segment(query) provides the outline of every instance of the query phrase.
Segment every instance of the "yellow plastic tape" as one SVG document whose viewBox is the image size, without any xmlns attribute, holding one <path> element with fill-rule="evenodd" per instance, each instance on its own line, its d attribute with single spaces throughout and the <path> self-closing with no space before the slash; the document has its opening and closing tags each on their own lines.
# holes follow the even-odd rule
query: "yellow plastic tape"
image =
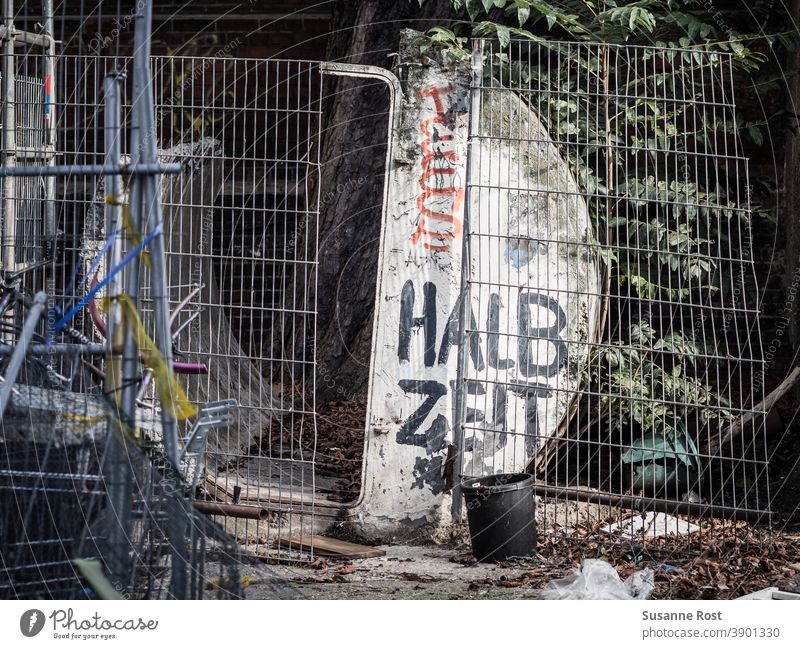
<svg viewBox="0 0 800 649">
<path fill-rule="evenodd" d="M 136 309 L 128 295 L 115 296 L 120 309 L 120 326 L 115 328 L 113 346 L 117 349 L 121 348 L 125 331 L 132 326 L 135 341 L 145 363 L 152 371 L 157 392 L 162 405 L 176 420 L 181 421 L 197 415 L 198 407 L 190 402 L 175 374 L 167 365 L 166 361 L 160 351 L 144 329 Z M 110 381 L 117 395 L 121 386 L 121 372 L 120 363 L 116 362 L 112 364 Z M 110 298 L 106 297 L 102 300 L 104 309 L 108 305 Z"/>
<path fill-rule="evenodd" d="M 139 437 L 135 430 L 123 423 L 120 419 L 109 412 L 103 415 L 89 416 L 66 412 L 56 414 L 69 424 L 70 430 L 73 434 L 81 434 L 93 426 L 104 421 L 109 417 L 119 426 L 123 433 L 127 435 L 133 440 L 138 443 Z M 117 401 L 120 393 L 116 392 Z"/>
<path fill-rule="evenodd" d="M 121 207 L 122 215 L 122 226 L 127 232 L 131 240 L 135 246 L 139 245 L 143 238 L 134 225 L 132 213 L 128 204 L 117 201 L 113 195 L 107 195 L 105 199 L 107 203 L 114 206 Z M 150 259 L 148 250 L 143 250 L 141 253 L 143 261 L 146 267 L 150 269 Z"/>
</svg>

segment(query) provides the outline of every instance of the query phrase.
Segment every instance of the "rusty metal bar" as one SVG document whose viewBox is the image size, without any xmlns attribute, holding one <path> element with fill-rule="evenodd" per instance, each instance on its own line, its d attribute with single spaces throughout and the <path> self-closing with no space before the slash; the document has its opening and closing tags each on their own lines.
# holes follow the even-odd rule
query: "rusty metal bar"
<svg viewBox="0 0 800 649">
<path fill-rule="evenodd" d="M 268 516 L 268 509 L 257 506 L 225 503 L 207 501 L 193 501 L 194 508 L 203 513 L 209 515 L 217 515 L 254 520 L 265 520 Z"/>
<path fill-rule="evenodd" d="M 533 491 L 537 495 L 551 498 L 564 502 L 572 500 L 633 510 L 640 512 L 654 512 L 710 518 L 723 518 L 765 524 L 773 520 L 775 512 L 702 503 L 682 502 L 663 499 L 624 495 L 618 495 L 575 488 L 536 484 Z"/>
</svg>

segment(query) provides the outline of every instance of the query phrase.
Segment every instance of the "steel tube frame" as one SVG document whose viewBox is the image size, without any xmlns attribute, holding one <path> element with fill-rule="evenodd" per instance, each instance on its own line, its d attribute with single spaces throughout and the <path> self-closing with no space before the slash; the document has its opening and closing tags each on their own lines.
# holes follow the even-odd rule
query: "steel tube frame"
<svg viewBox="0 0 800 649">
<path fill-rule="evenodd" d="M 45 46 L 45 83 L 46 103 L 44 116 L 46 133 L 44 143 L 48 154 L 46 158 L 48 167 L 55 167 L 55 152 L 57 144 L 55 106 L 56 98 L 55 69 L 56 51 L 54 37 L 54 23 L 53 0 L 43 0 L 44 28 L 44 35 L 48 41 Z M 55 258 L 57 229 L 55 203 L 56 190 L 55 177 L 47 176 L 45 183 L 45 219 L 44 236 L 47 253 L 50 257 Z"/>
<path fill-rule="evenodd" d="M 0 389 L 0 423 L 2 422 L 7 405 L 10 399 L 15 381 L 24 363 L 28 345 L 30 344 L 43 311 L 47 303 L 47 295 L 43 292 L 39 292 L 34 297 L 33 303 L 26 318 L 21 334 L 13 352 L 5 373 L 4 381 Z"/>
<path fill-rule="evenodd" d="M 385 83 L 389 93 L 389 104 L 387 134 L 387 148 L 384 163 L 384 178 L 381 215 L 382 233 L 387 221 L 392 191 L 390 173 L 394 153 L 393 148 L 394 136 L 398 129 L 403 93 L 402 87 L 397 77 L 389 71 L 376 66 L 322 62 L 320 66 L 320 73 L 329 75 L 367 79 L 377 79 Z M 366 462 L 372 437 L 383 434 L 380 425 L 370 420 L 369 415 L 372 411 L 373 400 L 381 397 L 374 393 L 372 382 L 370 381 L 367 400 L 367 420 L 365 424 L 364 462 Z M 361 505 L 364 501 L 366 480 L 362 479 L 358 498 L 347 506 L 352 509 Z M 383 269 L 385 262 L 384 235 L 379 238 L 378 262 L 377 267 Z M 372 335 L 370 366 L 374 364 L 377 354 L 378 336 Z M 380 318 L 380 309 L 375 308 L 372 331 L 378 331 L 382 325 Z M 381 296 L 381 272 L 377 273 L 375 303 L 378 304 Z M 362 478 L 366 475 L 366 463 L 362 468 Z"/>
<path fill-rule="evenodd" d="M 4 109 L 2 130 L 3 166 L 0 170 L 5 172 L 13 169 L 16 165 L 16 154 L 15 74 L 14 43 L 12 38 L 2 38 L 2 94 L 4 101 Z M 15 183 L 12 176 L 4 173 L 3 188 L 2 256 L 3 270 L 8 273 L 16 270 L 15 255 L 16 224 L 15 205 Z M 3 0 L 3 23 L 6 34 L 14 33 L 14 13 L 13 0 Z"/>
<path fill-rule="evenodd" d="M 32 166 L 5 168 L 0 168 L 0 177 L 36 177 L 59 176 L 89 176 L 119 174 L 127 174 L 133 176 L 149 176 L 164 174 L 177 174 L 181 172 L 180 164 L 173 163 L 169 164 L 155 164 L 126 165 L 122 164 L 112 165 L 72 165 Z"/>
<path fill-rule="evenodd" d="M 97 343 L 80 344 L 60 343 L 53 344 L 38 344 L 28 345 L 27 354 L 44 356 L 49 355 L 79 355 L 83 354 L 92 355 L 103 355 L 107 353 L 108 349 L 105 344 Z M 0 356 L 5 356 L 12 355 L 17 346 L 10 345 L 0 345 Z"/>
<path fill-rule="evenodd" d="M 150 65 L 152 17 L 153 4 L 151 0 L 139 4 L 135 24 L 133 72 L 134 77 L 133 118 L 131 142 L 132 162 L 158 166 L 154 117 L 154 103 Z M 155 341 L 170 372 L 173 368 L 164 238 L 162 230 L 150 243 L 151 259 L 150 276 L 155 325 Z M 175 493 L 175 497 L 170 499 L 170 505 L 176 509 L 169 514 L 168 527 L 172 556 L 170 592 L 177 599 L 185 599 L 188 595 L 188 560 L 185 546 L 187 513 L 192 510 L 189 501 Z M 131 204 L 137 229 L 141 232 L 148 232 L 162 224 L 161 189 L 158 175 L 135 175 L 131 191 Z M 179 445 L 176 419 L 162 403 L 161 412 L 162 436 L 167 463 L 167 477 L 174 476 L 178 489 Z M 135 343 L 131 345 L 126 337 L 123 360 L 124 403 L 135 408 L 137 389 L 138 356 Z M 137 306 L 140 264 L 138 258 L 131 264 L 127 284 L 129 297 Z"/>
<path fill-rule="evenodd" d="M 103 465 L 103 473 L 107 488 L 108 499 L 114 517 L 109 530 L 109 547 L 115 559 L 109 563 L 112 579 L 121 586 L 125 581 L 130 571 L 130 561 L 132 506 L 132 471 L 125 438 L 116 418 L 110 417 L 108 421 L 108 446 Z M 104 118 L 104 136 L 105 166 L 110 170 L 119 165 L 121 156 L 121 83 L 122 75 L 114 73 L 104 78 L 103 85 L 105 105 Z M 118 205 L 121 192 L 121 180 L 118 174 L 110 173 L 104 176 L 105 210 L 105 231 L 107 237 L 121 228 L 121 217 Z M 112 376 L 114 333 L 119 324 L 120 312 L 118 304 L 113 301 L 109 303 L 106 345 L 105 393 L 110 394 L 118 388 Z M 106 255 L 107 269 L 116 268 L 122 257 L 122 237 L 118 236 Z M 135 428 L 136 416 L 136 404 L 123 403 L 118 415 L 123 424 L 131 430 Z M 116 275 L 111 280 L 107 288 L 107 295 L 114 296 L 121 292 L 122 284 L 120 276 Z M 126 332 L 126 339 L 133 336 L 130 332 Z M 115 394 L 109 402 L 115 403 Z"/>
<path fill-rule="evenodd" d="M 451 508 L 451 515 L 454 522 L 459 523 L 463 522 L 461 478 L 464 454 L 464 423 L 466 419 L 466 389 L 468 358 L 467 329 L 470 319 L 471 308 L 470 281 L 470 192 L 472 181 L 475 136 L 480 130 L 481 97 L 480 90 L 483 54 L 483 41 L 476 41 L 473 47 L 471 65 L 470 101 L 466 169 L 467 183 L 463 214 L 460 303 L 459 324 L 459 342 L 457 357 L 457 373 L 454 399 L 455 419 L 453 429 L 453 443 L 455 447 L 454 474 Z"/>
</svg>

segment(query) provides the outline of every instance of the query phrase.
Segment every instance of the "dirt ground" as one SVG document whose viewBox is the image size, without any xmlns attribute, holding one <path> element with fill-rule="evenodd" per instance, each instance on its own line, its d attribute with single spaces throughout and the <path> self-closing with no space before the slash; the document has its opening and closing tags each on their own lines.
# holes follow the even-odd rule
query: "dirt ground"
<svg viewBox="0 0 800 649">
<path fill-rule="evenodd" d="M 434 545 L 379 545 L 386 553 L 384 557 L 356 560 L 338 560 L 319 558 L 311 564 L 266 564 L 256 559 L 240 567 L 248 585 L 245 591 L 247 599 L 290 597 L 313 599 L 516 599 L 537 598 L 542 588 L 552 580 L 569 575 L 586 558 L 603 558 L 613 565 L 622 579 L 643 568 L 652 568 L 655 574 L 654 599 L 733 599 L 771 586 L 800 593 L 800 536 L 775 534 L 767 538 L 742 524 L 720 530 L 704 530 L 688 545 L 684 539 L 663 539 L 654 544 L 607 545 L 595 537 L 541 540 L 538 555 L 528 561 L 480 564 L 474 561 L 466 544 Z"/>
<path fill-rule="evenodd" d="M 437 546 L 379 546 L 386 551 L 386 556 L 361 560 L 343 561 L 320 559 L 308 566 L 277 564 L 269 567 L 270 571 L 287 582 L 302 598 L 311 599 L 503 599 L 536 598 L 539 591 L 520 581 L 526 566 L 502 566 L 494 564 L 466 564 L 457 560 L 463 555 L 456 549 Z M 269 595 L 269 589 L 265 594 L 262 581 L 246 588 L 247 599 L 258 599 Z M 246 566 L 242 571 L 248 574 Z"/>
</svg>

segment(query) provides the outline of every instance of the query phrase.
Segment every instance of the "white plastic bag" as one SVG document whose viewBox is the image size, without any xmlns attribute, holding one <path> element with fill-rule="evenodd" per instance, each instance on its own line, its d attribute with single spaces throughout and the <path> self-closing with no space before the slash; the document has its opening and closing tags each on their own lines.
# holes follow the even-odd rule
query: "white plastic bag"
<svg viewBox="0 0 800 649">
<path fill-rule="evenodd" d="M 583 562 L 582 566 L 565 578 L 551 581 L 541 592 L 541 599 L 558 600 L 616 600 L 648 599 L 654 588 L 654 572 L 649 568 L 634 573 L 623 583 L 615 569 L 604 560 L 588 559 Z"/>
</svg>

